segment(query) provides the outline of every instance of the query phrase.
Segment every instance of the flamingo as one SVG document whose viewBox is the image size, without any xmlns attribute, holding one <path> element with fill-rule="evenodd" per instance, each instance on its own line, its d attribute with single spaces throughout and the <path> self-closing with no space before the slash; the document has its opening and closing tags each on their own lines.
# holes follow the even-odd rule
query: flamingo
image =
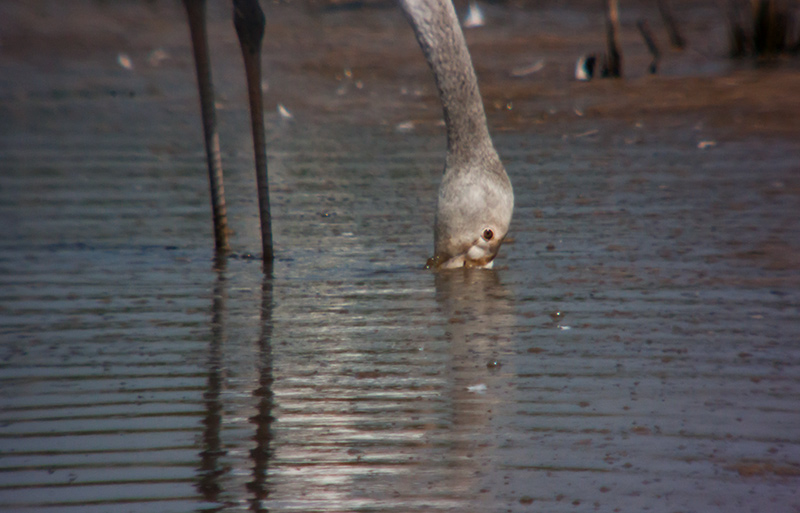
<svg viewBox="0 0 800 513">
<path fill-rule="evenodd" d="M 428 260 L 427 267 L 441 269 L 464 267 L 490 268 L 508 232 L 514 205 L 513 187 L 490 138 L 485 113 L 470 55 L 451 0 L 399 0 L 433 74 L 442 105 L 447 135 L 447 150 L 443 177 L 439 188 L 434 230 L 434 256 Z M 269 202 L 260 61 L 265 19 L 257 0 L 233 0 L 235 25 L 244 59 L 248 87 L 256 167 L 264 265 L 269 268 L 274 257 Z M 182 0 L 187 11 L 195 59 L 203 120 L 217 252 L 223 254 L 229 251 L 222 173 L 205 24 L 205 0 Z"/>
</svg>

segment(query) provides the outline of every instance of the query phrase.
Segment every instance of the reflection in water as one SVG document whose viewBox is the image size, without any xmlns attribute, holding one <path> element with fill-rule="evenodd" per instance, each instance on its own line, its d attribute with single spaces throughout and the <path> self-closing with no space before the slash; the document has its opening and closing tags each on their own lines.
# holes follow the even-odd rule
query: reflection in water
<svg viewBox="0 0 800 513">
<path fill-rule="evenodd" d="M 441 434 L 450 446 L 450 456 L 453 470 L 443 485 L 460 494 L 468 505 L 484 504 L 480 510 L 489 511 L 496 508 L 496 485 L 494 479 L 502 463 L 498 445 L 505 429 L 497 424 L 496 419 L 510 408 L 509 402 L 513 400 L 504 385 L 508 380 L 511 363 L 503 358 L 510 350 L 513 328 L 515 323 L 513 297 L 500 280 L 500 274 L 493 270 L 477 270 L 460 269 L 435 274 L 436 298 L 441 312 L 446 318 L 445 335 L 452 358 L 449 369 L 452 377 L 451 400 L 452 425 L 448 431 Z"/>
<path fill-rule="evenodd" d="M 254 396 L 258 399 L 257 412 L 251 419 L 255 426 L 255 448 L 250 452 L 253 462 L 253 480 L 247 484 L 253 495 L 251 506 L 252 511 L 266 511 L 261 505 L 263 500 L 267 499 L 269 493 L 267 478 L 271 454 L 270 445 L 272 441 L 273 407 L 274 401 L 273 382 L 272 347 L 271 343 L 273 322 L 272 318 L 273 304 L 273 278 L 269 269 L 262 283 L 261 322 L 261 330 L 258 342 L 258 374 L 259 386 L 254 392 Z"/>
<path fill-rule="evenodd" d="M 435 273 L 436 298 L 444 312 L 448 314 L 448 333 L 452 340 L 457 343 L 456 347 L 466 348 L 471 344 L 477 344 L 483 347 L 493 346 L 502 341 L 508 342 L 508 329 L 514 318 L 510 295 L 501 282 L 497 272 L 490 269 L 477 270 L 463 269 Z"/>
<path fill-rule="evenodd" d="M 225 319 L 227 295 L 225 273 L 225 262 L 217 262 L 212 304 L 211 336 L 207 364 L 208 374 L 206 390 L 203 395 L 205 408 L 203 439 L 203 450 L 200 454 L 201 459 L 198 471 L 200 478 L 197 486 L 206 501 L 217 502 L 221 489 L 220 478 L 225 472 L 219 460 L 226 453 L 222 448 L 221 436 L 222 414 L 223 409 L 220 395 L 222 387 L 222 353 L 225 337 Z"/>
<path fill-rule="evenodd" d="M 513 321 L 511 297 L 493 270 L 456 271 L 434 275 L 415 270 L 405 277 L 378 275 L 347 291 L 339 283 L 315 282 L 280 290 L 281 310 L 291 301 L 291 319 L 274 318 L 274 281 L 268 277 L 262 282 L 258 331 L 243 331 L 238 321 L 252 318 L 237 314 L 254 310 L 254 294 L 242 304 L 237 278 L 228 279 L 220 269 L 214 289 L 212 335 L 208 359 L 204 447 L 199 464 L 198 487 L 207 501 L 220 507 L 248 507 L 253 511 L 351 511 L 380 504 L 385 511 L 452 510 L 493 500 L 490 484 L 497 465 L 495 416 L 507 407 L 504 371 L 512 365 L 490 366 L 508 348 Z M 423 325 L 405 322 L 421 307 L 426 313 Z M 246 343 L 253 349 L 235 366 L 229 360 L 247 353 Z M 282 334 L 278 347 L 271 338 L 274 328 Z M 415 286 L 397 287 L 409 277 Z M 389 300 L 395 310 L 385 310 Z M 255 396 L 255 403 L 244 401 Z"/>
<path fill-rule="evenodd" d="M 493 419 L 509 408 L 510 399 L 503 385 L 507 380 L 509 362 L 504 362 L 498 355 L 508 352 L 514 323 L 513 306 L 510 293 L 503 285 L 497 272 L 492 270 L 478 270 L 458 269 L 452 271 L 440 272 L 435 275 L 436 298 L 442 313 L 447 317 L 446 336 L 452 356 L 451 370 L 452 380 L 452 425 L 449 433 L 444 434 L 451 442 L 450 458 L 453 469 L 445 486 L 457 491 L 473 505 L 479 502 L 491 503 L 494 499 L 492 479 L 499 464 L 497 449 L 497 426 L 493 426 Z"/>
<path fill-rule="evenodd" d="M 499 374 L 495 372 L 486 374 L 487 370 L 494 371 L 504 363 L 498 360 L 499 353 L 509 350 L 514 319 L 511 295 L 501 282 L 496 271 L 490 270 L 477 270 L 459 269 L 457 270 L 437 273 L 435 279 L 437 303 L 447 320 L 446 335 L 453 357 L 453 370 L 458 378 L 468 384 L 478 378 L 474 372 L 481 370 L 480 374 L 490 378 Z M 484 387 L 470 388 L 481 392 Z"/>
<path fill-rule="evenodd" d="M 203 450 L 200 454 L 197 488 L 207 502 L 219 504 L 230 503 L 230 496 L 237 496 L 236 483 L 226 477 L 231 473 L 240 473 L 243 469 L 225 460 L 228 452 L 225 448 L 223 429 L 226 410 L 238 410 L 235 405 L 226 405 L 223 398 L 224 378 L 226 371 L 225 357 L 226 323 L 229 314 L 227 302 L 230 284 L 227 279 L 225 262 L 218 260 L 215 267 L 216 275 L 212 303 L 211 335 L 207 361 L 207 387 L 204 393 L 205 414 L 203 420 Z M 273 277 L 269 268 L 261 284 L 260 331 L 256 350 L 258 382 L 251 394 L 257 398 L 256 412 L 249 420 L 255 426 L 253 438 L 255 445 L 249 452 L 252 463 L 252 480 L 246 483 L 246 488 L 252 495 L 249 501 L 253 511 L 266 511 L 260 506 L 269 494 L 267 479 L 270 463 L 270 445 L 272 438 L 271 429 L 273 420 L 272 361 L 271 338 L 272 331 Z M 244 441 L 238 440 L 235 445 L 240 445 Z"/>
</svg>

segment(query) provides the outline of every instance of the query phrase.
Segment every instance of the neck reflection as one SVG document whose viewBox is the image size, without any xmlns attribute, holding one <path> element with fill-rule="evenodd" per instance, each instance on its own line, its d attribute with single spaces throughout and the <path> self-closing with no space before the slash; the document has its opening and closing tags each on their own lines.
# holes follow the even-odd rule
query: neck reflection
<svg viewBox="0 0 800 513">
<path fill-rule="evenodd" d="M 450 380 L 451 422 L 449 430 L 445 433 L 452 468 L 447 485 L 473 506 L 481 503 L 490 511 L 499 483 L 493 482 L 500 474 L 499 440 L 504 429 L 494 420 L 502 418 L 509 404 L 507 384 L 513 365 L 508 356 L 511 352 L 512 336 L 515 323 L 513 298 L 501 281 L 497 271 L 480 269 L 459 269 L 435 274 L 436 300 L 446 321 L 445 332 L 450 352 Z"/>
</svg>

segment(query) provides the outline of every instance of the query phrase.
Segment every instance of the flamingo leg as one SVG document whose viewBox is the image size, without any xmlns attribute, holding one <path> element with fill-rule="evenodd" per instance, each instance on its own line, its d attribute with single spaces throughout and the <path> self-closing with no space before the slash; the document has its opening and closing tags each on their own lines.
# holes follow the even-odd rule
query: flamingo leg
<svg viewBox="0 0 800 513">
<path fill-rule="evenodd" d="M 265 268 L 270 268 L 274 257 L 273 251 L 266 150 L 266 143 L 263 112 L 263 102 L 261 84 L 261 50 L 265 25 L 265 18 L 257 0 L 234 0 L 234 21 L 241 48 L 245 66 L 249 98 L 254 149 L 262 240 L 263 260 Z"/>
<path fill-rule="evenodd" d="M 227 217 L 224 191 L 219 138 L 217 130 L 213 88 L 208 47 L 206 25 L 206 0 L 182 0 L 187 13 L 191 35 L 201 106 L 210 188 L 215 240 L 215 245 L 218 257 L 223 256 L 230 250 L 228 235 Z"/>
</svg>

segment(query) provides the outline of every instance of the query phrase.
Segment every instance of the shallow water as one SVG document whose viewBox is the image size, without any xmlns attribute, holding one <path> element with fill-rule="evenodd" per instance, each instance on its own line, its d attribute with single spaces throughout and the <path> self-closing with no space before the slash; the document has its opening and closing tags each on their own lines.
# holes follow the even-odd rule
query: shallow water
<svg viewBox="0 0 800 513">
<path fill-rule="evenodd" d="M 306 53 L 301 44 L 295 64 L 273 47 L 291 46 L 289 22 L 278 26 L 267 61 L 277 70 L 269 92 L 296 115 L 290 122 L 269 118 L 269 156 L 277 261 L 266 279 L 257 256 L 259 246 L 247 118 L 236 60 L 218 61 L 223 148 L 235 257 L 214 265 L 203 153 L 188 43 L 177 6 L 85 3 L 56 24 L 52 10 L 63 4 L 42 3 L 36 12 L 10 10 L 23 27 L 52 23 L 48 53 L 7 36 L 0 50 L 5 79 L 0 82 L 0 245 L 0 506 L 11 511 L 538 511 L 794 511 L 800 508 L 800 296 L 798 144 L 772 116 L 783 111 L 755 100 L 738 104 L 739 122 L 728 125 L 722 106 L 681 105 L 668 116 L 652 109 L 666 85 L 654 80 L 652 97 L 643 97 L 641 81 L 622 85 L 627 115 L 601 102 L 611 85 L 560 92 L 569 85 L 543 77 L 534 99 L 512 90 L 514 109 L 489 110 L 496 142 L 515 187 L 517 206 L 511 236 L 493 271 L 432 273 L 421 268 L 430 252 L 435 195 L 443 157 L 443 136 L 430 83 L 418 95 L 399 91 L 391 66 L 408 66 L 421 78 L 427 72 L 396 11 L 323 12 L 277 11 L 273 15 L 340 42 L 361 29 L 378 39 L 367 60 L 388 50 L 393 62 L 365 77 L 366 88 L 340 74 L 359 50 L 346 46 Z M 766 72 L 797 80 L 790 71 L 744 70 L 693 86 L 709 98 L 728 81 L 752 85 Z M 225 8 L 210 11 L 218 47 L 237 55 Z M 143 63 L 153 48 L 164 48 L 171 59 L 159 67 Z M 115 61 L 122 48 L 132 56 L 135 70 L 124 70 Z M 86 55 L 78 36 L 101 43 Z M 520 46 L 514 24 L 500 33 Z M 488 79 L 489 105 L 501 86 Z M 541 97 L 551 98 L 555 107 L 540 111 Z M 588 106 L 586 115 L 571 115 L 573 105 Z M 408 36 L 395 50 L 395 35 Z M 412 119 L 412 130 L 395 129 Z"/>
</svg>

